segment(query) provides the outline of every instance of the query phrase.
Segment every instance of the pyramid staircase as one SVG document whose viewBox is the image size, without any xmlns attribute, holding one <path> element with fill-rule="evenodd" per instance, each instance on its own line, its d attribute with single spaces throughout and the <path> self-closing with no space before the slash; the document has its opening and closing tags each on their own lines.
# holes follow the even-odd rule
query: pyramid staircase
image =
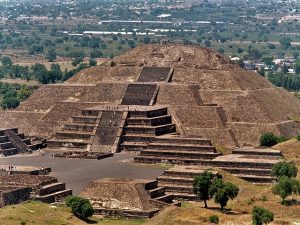
<svg viewBox="0 0 300 225">
<path fill-rule="evenodd" d="M 57 179 L 52 179 L 47 182 L 43 183 L 40 187 L 33 189 L 31 193 L 30 198 L 33 200 L 41 201 L 45 203 L 51 203 L 61 201 L 67 196 L 72 195 L 72 190 L 70 189 L 66 189 L 65 183 L 58 182 Z"/>
<path fill-rule="evenodd" d="M 74 149 L 74 148 L 79 149 L 86 150 L 91 143 L 92 139 L 95 135 L 101 116 L 101 112 L 99 111 L 82 110 L 82 114 L 79 116 L 74 116 L 71 118 L 71 122 L 67 123 L 63 125 L 62 130 L 58 131 L 48 142 L 48 147 L 56 148 L 60 148 L 62 147 Z"/>
<path fill-rule="evenodd" d="M 267 184 L 275 181 L 274 177 L 271 176 L 272 166 L 279 162 L 283 156 L 280 151 L 268 148 L 261 148 L 245 147 L 232 150 L 232 154 L 220 157 L 215 159 L 211 161 L 210 165 L 217 167 L 234 175 L 235 176 L 253 183 Z"/>
<path fill-rule="evenodd" d="M 140 154 L 133 159 L 137 163 L 160 163 L 183 164 L 197 164 L 208 161 L 220 155 L 212 145 L 210 140 L 199 138 L 186 138 L 180 137 L 176 131 L 176 125 L 172 122 L 172 118 L 166 107 L 158 107 L 154 109 L 130 111 L 124 128 L 124 132 L 120 146 L 120 151 L 139 152 Z"/>
<path fill-rule="evenodd" d="M 204 172 L 206 170 L 208 170 L 215 175 L 219 174 L 218 173 L 217 171 L 214 171 L 207 167 L 191 166 L 179 166 L 169 169 L 165 170 L 163 174 L 157 178 L 158 183 L 158 187 L 162 187 L 165 188 L 166 193 L 173 196 L 174 199 L 181 199 L 193 201 L 195 200 L 199 200 L 197 196 L 193 193 L 193 183 L 194 177 L 198 176 Z"/>
<path fill-rule="evenodd" d="M 145 188 L 148 192 L 152 200 L 162 204 L 162 206 L 172 204 L 176 205 L 180 205 L 180 203 L 176 202 L 173 201 L 173 195 L 171 194 L 166 194 L 165 192 L 165 188 L 163 187 L 158 187 L 158 181 L 154 180 L 156 181 L 150 181 L 150 182 L 145 184 Z"/>
<path fill-rule="evenodd" d="M 39 148 L 39 144 L 32 144 L 30 138 L 26 138 L 24 134 L 22 133 L 18 133 L 18 128 L 14 128 L 10 129 L 0 129 L 0 155 L 11 156 L 9 155 L 14 155 L 20 153 L 28 153 L 38 149 Z"/>
</svg>

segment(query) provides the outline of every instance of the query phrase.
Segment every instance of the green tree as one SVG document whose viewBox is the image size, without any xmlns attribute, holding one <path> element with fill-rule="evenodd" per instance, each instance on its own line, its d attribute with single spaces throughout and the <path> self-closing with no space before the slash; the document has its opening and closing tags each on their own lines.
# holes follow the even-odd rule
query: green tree
<svg viewBox="0 0 300 225">
<path fill-rule="evenodd" d="M 291 44 L 291 40 L 292 41 L 290 37 L 282 37 L 279 41 L 283 48 L 286 49 L 290 48 Z"/>
<path fill-rule="evenodd" d="M 278 195 L 282 198 L 281 204 L 286 204 L 286 197 L 293 194 L 300 194 L 300 183 L 298 180 L 283 176 L 284 177 L 280 177 L 277 183 L 273 186 L 272 191 L 273 194 Z"/>
<path fill-rule="evenodd" d="M 272 168 L 272 170 L 271 175 L 277 178 L 277 179 L 281 177 L 285 176 L 290 178 L 295 177 L 297 176 L 298 170 L 295 164 L 284 161 L 285 162 L 280 162 L 275 164 Z"/>
<path fill-rule="evenodd" d="M 297 60 L 294 65 L 294 69 L 296 73 L 296 74 L 300 74 L 300 60 Z"/>
<path fill-rule="evenodd" d="M 56 59 L 57 55 L 55 51 L 55 49 L 51 48 L 47 53 L 46 57 L 50 63 L 51 62 L 52 62 Z"/>
<path fill-rule="evenodd" d="M 216 203 L 220 204 L 221 210 L 222 212 L 227 203 L 230 199 L 235 199 L 233 198 L 237 197 L 239 190 L 238 186 L 235 185 L 229 182 L 222 182 L 224 181 L 220 178 L 218 178 L 214 180 L 211 186 L 210 193 L 210 197 L 214 196 L 214 199 Z"/>
<path fill-rule="evenodd" d="M 10 57 L 6 56 L 5 56 L 1 58 L 1 62 L 3 66 L 6 66 L 11 67 L 12 65 L 12 61 Z"/>
<path fill-rule="evenodd" d="M 89 217 L 91 217 L 94 213 L 93 207 L 91 205 L 89 200 L 78 196 L 69 196 L 71 197 L 67 197 L 65 201 L 67 206 L 69 206 L 71 209 L 73 214 L 79 218 L 86 221 Z"/>
<path fill-rule="evenodd" d="M 260 207 L 254 206 L 252 211 L 252 215 L 253 225 L 258 225 L 267 224 L 273 221 L 274 219 L 274 214 L 270 211 L 266 209 Z"/>
<path fill-rule="evenodd" d="M 277 137 L 272 133 L 265 133 L 261 135 L 260 140 L 260 144 L 261 146 L 265 146 L 270 147 L 277 144 Z"/>
<path fill-rule="evenodd" d="M 89 65 L 92 66 L 96 66 L 97 65 L 97 61 L 92 59 L 89 60 Z"/>
<path fill-rule="evenodd" d="M 210 198 L 209 193 L 209 191 L 211 187 L 214 176 L 211 172 L 205 171 L 205 172 L 194 178 L 193 185 L 193 191 L 199 198 L 199 199 L 204 201 L 205 207 L 206 209 L 207 207 L 207 202 Z"/>
</svg>

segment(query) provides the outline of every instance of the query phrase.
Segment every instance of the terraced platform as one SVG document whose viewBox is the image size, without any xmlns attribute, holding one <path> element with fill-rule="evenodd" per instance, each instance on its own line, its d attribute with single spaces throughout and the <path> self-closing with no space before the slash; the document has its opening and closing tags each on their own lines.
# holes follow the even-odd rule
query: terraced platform
<svg viewBox="0 0 300 225">
<path fill-rule="evenodd" d="M 158 185 L 160 187 L 161 187 L 165 188 L 166 192 L 167 193 L 171 195 L 176 199 L 182 199 L 195 201 L 199 200 L 197 196 L 193 193 L 193 183 L 194 177 L 199 175 L 205 171 L 206 170 L 212 171 L 211 172 L 215 175 L 219 174 L 217 173 L 219 172 L 213 171 L 211 167 L 191 166 L 177 166 L 170 169 L 165 170 L 163 174 L 161 176 L 157 177 Z"/>
<path fill-rule="evenodd" d="M 129 179 L 119 179 L 106 178 L 98 180 L 92 182 L 82 191 L 80 195 L 90 200 L 96 214 L 109 216 L 138 217 L 149 218 L 153 216 L 166 206 L 171 204 L 176 205 L 180 205 L 180 202 L 174 202 L 172 195 L 165 194 L 165 188 L 157 186 L 158 181 L 143 180 L 139 179 L 135 180 Z"/>
<path fill-rule="evenodd" d="M 69 195 L 72 195 L 72 190 L 65 188 L 65 183 L 61 183 L 55 178 L 50 176 L 40 175 L 18 174 L 9 173 L 11 174 L 6 173 L 0 173 L 0 189 L 5 186 L 7 190 L 13 190 L 17 188 L 22 188 L 29 187 L 31 190 L 30 195 L 27 199 L 23 199 L 20 195 L 20 199 L 26 200 L 30 199 L 34 200 L 38 200 L 46 203 L 50 203 L 63 200 L 63 198 Z"/>
<path fill-rule="evenodd" d="M 24 134 L 22 133 L 18 134 L 18 128 L 14 128 L 10 129 L 0 129 L 0 155 L 8 156 L 17 154 L 22 153 L 29 153 L 42 147 L 41 143 L 32 144 L 34 143 L 32 143 L 30 138 L 26 138 Z"/>
</svg>

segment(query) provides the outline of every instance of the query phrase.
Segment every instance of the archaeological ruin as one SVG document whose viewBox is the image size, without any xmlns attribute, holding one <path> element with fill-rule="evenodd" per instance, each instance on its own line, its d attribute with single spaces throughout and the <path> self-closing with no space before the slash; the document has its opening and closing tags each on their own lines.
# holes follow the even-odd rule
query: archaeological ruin
<svg viewBox="0 0 300 225">
<path fill-rule="evenodd" d="M 15 110 L 0 111 L 1 121 L 0 127 L 16 128 L 29 137 L 41 137 L 47 139 L 48 148 L 56 157 L 100 159 L 122 153 L 131 153 L 135 164 L 155 164 L 160 163 L 180 166 L 165 171 L 156 181 L 127 179 L 102 179 L 91 182 L 80 195 L 90 198 L 98 214 L 134 216 L 132 211 L 138 211 L 142 217 L 150 217 L 166 203 L 171 204 L 176 203 L 176 199 L 196 200 L 196 196 L 192 193 L 192 181 L 194 176 L 198 175 L 206 169 L 220 168 L 250 182 L 257 183 L 272 183 L 271 167 L 282 158 L 281 152 L 273 149 L 258 147 L 260 134 L 268 132 L 288 137 L 296 136 L 300 125 L 292 119 L 300 113 L 300 101 L 282 88 L 276 87 L 264 78 L 255 73 L 242 69 L 223 56 L 209 49 L 201 47 L 177 45 L 144 45 L 136 48 L 122 55 L 109 60 L 99 66 L 89 68 L 80 72 L 63 83 L 42 86 Z M 57 180 L 49 181 L 41 179 L 36 192 L 40 194 L 56 188 Z M 1 151 L 10 155 L 15 153 L 14 147 L 5 135 L 1 135 Z M 113 189 L 118 184 L 136 196 L 117 196 Z M 221 146 L 232 150 L 230 154 L 224 155 L 217 149 Z M 27 139 L 14 130 L 15 135 L 26 144 L 31 146 Z M 112 208 L 113 201 L 116 205 Z M 135 199 L 134 203 L 129 201 Z"/>
</svg>

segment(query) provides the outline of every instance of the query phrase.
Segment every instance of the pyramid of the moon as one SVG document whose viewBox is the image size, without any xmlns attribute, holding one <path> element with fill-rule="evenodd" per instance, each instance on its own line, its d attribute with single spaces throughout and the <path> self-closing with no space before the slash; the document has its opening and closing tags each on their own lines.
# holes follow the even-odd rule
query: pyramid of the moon
<svg viewBox="0 0 300 225">
<path fill-rule="evenodd" d="M 273 132 L 278 135 L 295 136 L 300 129 L 299 124 L 291 119 L 295 116 L 300 115 L 300 101 L 286 90 L 274 86 L 264 78 L 253 72 L 246 71 L 231 63 L 229 59 L 209 49 L 201 47 L 176 45 L 148 45 L 138 47 L 99 66 L 89 68 L 80 72 L 62 84 L 45 85 L 40 88 L 16 109 L 11 111 L 0 111 L 0 127 L 16 127 L 27 134 L 51 138 L 71 121 L 80 121 L 83 110 L 88 108 L 99 107 L 103 109 L 109 109 L 121 106 L 121 111 L 129 105 L 133 111 L 134 105 L 152 107 L 166 107 L 178 134 L 184 137 L 200 137 L 211 139 L 214 144 L 220 144 L 229 147 L 240 146 L 244 144 L 258 145 L 260 135 L 265 132 Z M 110 116 L 117 118 L 121 121 L 123 114 L 115 114 L 105 113 L 101 115 L 108 124 Z M 71 130 L 75 127 L 76 123 L 66 126 Z M 104 130 L 99 133 L 100 140 Z M 88 131 L 88 127 L 84 127 L 85 131 Z"/>
</svg>

